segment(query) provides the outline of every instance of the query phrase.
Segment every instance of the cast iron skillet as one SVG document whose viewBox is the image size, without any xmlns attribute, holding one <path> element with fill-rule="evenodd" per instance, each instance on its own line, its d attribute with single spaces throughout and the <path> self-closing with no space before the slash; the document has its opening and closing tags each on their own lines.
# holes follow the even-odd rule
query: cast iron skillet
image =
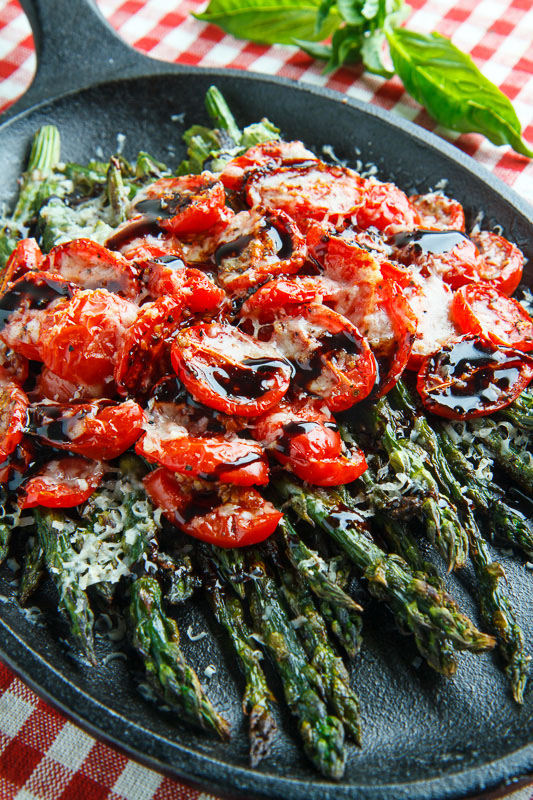
<svg viewBox="0 0 533 800">
<path fill-rule="evenodd" d="M 183 646 L 201 674 L 209 663 L 217 664 L 217 675 L 209 681 L 210 696 L 234 729 L 231 744 L 224 745 L 203 736 L 143 699 L 135 687 L 134 662 L 102 661 L 112 648 L 106 639 L 98 638 L 99 667 L 93 669 L 79 661 L 55 612 L 54 593 L 47 586 L 39 593 L 38 604 L 50 612 L 35 624 L 16 604 L 12 573 L 5 567 L 0 574 L 0 657 L 40 694 L 88 730 L 150 766 L 230 797 L 306 800 L 388 799 L 437 800 L 462 797 L 511 782 L 533 772 L 533 699 L 530 691 L 521 710 L 510 701 L 506 683 L 493 655 L 463 657 L 455 680 L 443 680 L 418 662 L 411 641 L 398 635 L 387 613 L 368 601 L 364 650 L 354 666 L 353 680 L 361 696 L 364 720 L 363 750 L 350 749 L 345 779 L 334 785 L 315 773 L 302 754 L 290 719 L 279 710 L 280 734 L 271 757 L 254 771 L 247 766 L 246 724 L 240 709 L 241 679 L 234 661 L 209 614 L 199 605 L 190 604 L 179 617 L 180 629 L 207 630 L 210 635 L 193 644 L 183 635 Z M 533 257 L 532 209 L 502 183 L 449 144 L 397 117 L 334 93 L 281 79 L 225 70 L 198 69 L 153 61 L 127 47 L 103 20 L 90 0 L 21 0 L 32 24 L 38 55 L 38 73 L 30 90 L 5 116 L 0 129 L 0 198 L 11 200 L 34 130 L 44 122 L 54 122 L 61 130 L 64 160 L 88 160 L 100 146 L 107 156 L 116 150 L 118 133 L 126 135 L 125 154 L 133 157 L 140 147 L 173 164 L 182 157 L 181 132 L 192 123 L 204 120 L 203 97 L 209 85 L 217 83 L 243 125 L 267 115 L 280 126 L 287 137 L 300 138 L 311 146 L 331 145 L 339 158 L 376 163 L 380 178 L 396 180 L 405 190 L 427 190 L 446 177 L 449 193 L 463 203 L 471 220 L 483 210 L 485 228 L 500 223 L 508 236 Z M 533 641 L 533 617 L 530 598 L 533 577 L 518 559 L 501 556 L 509 575 L 509 585 L 529 642 Z M 466 574 L 453 579 L 453 591 L 466 610 L 476 617 Z"/>
</svg>

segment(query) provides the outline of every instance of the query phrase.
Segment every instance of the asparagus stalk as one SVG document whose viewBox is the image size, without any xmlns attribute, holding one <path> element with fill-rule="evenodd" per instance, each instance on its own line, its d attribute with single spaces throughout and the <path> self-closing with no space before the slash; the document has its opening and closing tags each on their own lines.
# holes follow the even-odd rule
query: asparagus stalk
<svg viewBox="0 0 533 800">
<path fill-rule="evenodd" d="M 142 180 L 143 182 L 150 182 L 170 174 L 170 172 L 166 165 L 158 161 L 145 151 L 140 151 L 138 154 L 135 167 L 135 177 Z"/>
<path fill-rule="evenodd" d="M 287 556 L 296 570 L 308 583 L 311 589 L 316 596 L 333 604 L 337 607 L 345 608 L 353 614 L 362 612 L 362 607 L 342 589 L 337 582 L 330 577 L 328 564 L 317 552 L 310 549 L 302 540 L 288 519 L 284 516 L 279 527 L 281 531 L 286 550 Z"/>
<path fill-rule="evenodd" d="M 341 548 L 346 552 L 369 582 L 369 588 L 372 594 L 389 605 L 401 627 L 414 633 L 417 646 L 421 644 L 419 638 L 431 630 L 453 642 L 455 650 L 467 649 L 476 652 L 492 648 L 495 643 L 493 637 L 478 630 L 469 618 L 462 614 L 451 597 L 415 575 L 405 562 L 397 556 L 387 554 L 373 542 L 358 512 L 350 509 L 344 501 L 345 493 L 306 488 L 286 478 L 275 485 L 278 491 L 300 517 L 317 525 L 336 541 Z"/>
<path fill-rule="evenodd" d="M 245 588 L 245 582 L 249 579 L 245 562 L 244 551 L 238 548 L 222 548 L 215 546 L 207 546 L 206 550 L 208 550 L 211 557 L 216 565 L 218 570 L 226 582 L 230 584 L 241 599 L 244 599 L 246 595 Z"/>
<path fill-rule="evenodd" d="M 357 744 L 361 745 L 361 726 L 359 697 L 351 688 L 349 675 L 343 662 L 329 642 L 326 624 L 315 606 L 311 593 L 303 582 L 286 571 L 282 576 L 284 594 L 290 608 L 295 615 L 298 626 L 297 631 L 312 665 L 321 677 L 327 698 L 335 714 L 344 725 L 347 732 Z"/>
<path fill-rule="evenodd" d="M 264 563 L 252 552 L 248 562 L 250 573 L 253 577 L 251 588 L 250 607 L 255 626 L 261 633 L 282 681 L 286 700 L 291 711 L 298 721 L 299 730 L 307 756 L 325 776 L 339 780 L 344 773 L 345 758 L 343 725 L 337 717 L 329 716 L 322 698 L 324 692 L 320 677 L 310 664 L 291 624 L 286 611 L 280 600 L 276 584 L 267 573 Z"/>
<path fill-rule="evenodd" d="M 179 710 L 180 714 L 193 724 L 208 731 L 216 733 L 223 741 L 229 739 L 229 730 L 227 722 L 217 713 L 205 693 L 194 670 L 186 661 L 179 646 L 179 633 L 176 623 L 165 615 L 162 606 L 161 590 L 155 578 L 144 576 L 133 582 L 131 589 L 130 614 L 132 629 L 133 644 L 142 657 L 147 676 L 155 691 L 164 699 L 167 704 Z"/>
<path fill-rule="evenodd" d="M 252 632 L 245 621 L 243 607 L 239 598 L 234 595 L 230 595 L 214 574 L 212 563 L 205 554 L 202 558 L 202 568 L 207 578 L 207 596 L 218 623 L 226 629 L 240 664 L 245 680 L 245 688 L 242 705 L 244 713 L 249 715 L 249 726 L 250 762 L 252 767 L 257 766 L 269 754 L 273 740 L 277 731 L 277 727 L 272 710 L 273 697 L 268 687 L 265 674 L 260 663 L 262 656 L 251 636 Z"/>
<path fill-rule="evenodd" d="M 30 220 L 39 209 L 42 204 L 55 190 L 55 182 L 50 176 L 60 157 L 60 137 L 58 129 L 52 125 L 45 125 L 38 130 L 34 137 L 27 167 L 21 178 L 21 187 L 18 200 L 13 213 L 14 221 L 25 224 Z"/>
<path fill-rule="evenodd" d="M 216 128 L 226 131 L 233 141 L 235 145 L 239 144 L 242 134 L 230 109 L 222 94 L 215 86 L 211 86 L 206 93 L 205 102 L 206 108 Z"/>
<path fill-rule="evenodd" d="M 530 657 L 526 655 L 524 637 L 507 594 L 503 591 L 501 581 L 506 578 L 503 568 L 498 562 L 492 561 L 488 547 L 482 537 L 476 522 L 472 514 L 469 502 L 462 492 L 462 488 L 453 475 L 441 450 L 438 438 L 424 417 L 420 416 L 415 419 L 414 428 L 419 439 L 430 454 L 436 477 L 460 508 L 463 516 L 463 526 L 469 538 L 471 558 L 479 585 L 480 606 L 484 620 L 497 636 L 499 649 L 507 665 L 505 670 L 510 680 L 514 699 L 519 703 L 523 703 L 523 694 L 527 678 L 527 673 Z"/>
<path fill-rule="evenodd" d="M 449 571 L 464 566 L 468 552 L 468 538 L 457 515 L 455 507 L 441 495 L 437 481 L 427 467 L 427 457 L 423 450 L 408 439 L 398 436 L 398 429 L 395 418 L 386 398 L 382 398 L 376 405 L 373 411 L 374 430 L 376 434 L 381 432 L 383 444 L 389 456 L 390 465 L 397 475 L 407 475 L 411 485 L 421 497 L 420 509 L 425 520 L 428 536 L 435 545 L 447 563 Z"/>
<path fill-rule="evenodd" d="M 169 580 L 169 586 L 165 593 L 165 600 L 173 605 L 178 605 L 183 603 L 193 595 L 197 588 L 202 585 L 201 579 L 197 574 L 191 558 L 187 554 L 182 554 L 171 556 L 165 553 L 158 552 L 154 555 L 154 559 L 159 568 L 165 572 Z"/>
<path fill-rule="evenodd" d="M 70 567 L 78 555 L 71 544 L 70 536 L 74 526 L 70 526 L 61 513 L 45 509 L 36 509 L 34 513 L 39 541 L 43 549 L 45 565 L 59 592 L 59 606 L 69 618 L 71 632 L 80 644 L 85 654 L 92 664 L 97 664 L 94 650 L 93 627 L 94 618 L 87 594 L 79 585 L 76 575 Z"/>
<path fill-rule="evenodd" d="M 125 184 L 122 175 L 120 163 L 116 157 L 111 157 L 108 168 L 106 184 L 108 200 L 111 208 L 112 214 L 110 222 L 113 226 L 117 226 L 126 220 L 129 201 L 129 188 Z"/>
<path fill-rule="evenodd" d="M 39 538 L 35 537 L 33 545 L 26 553 L 23 571 L 21 578 L 19 589 L 19 601 L 23 606 L 36 589 L 44 574 L 45 560 L 45 553 Z"/>
<path fill-rule="evenodd" d="M 471 424 L 471 430 L 483 447 L 490 451 L 497 465 L 507 473 L 510 478 L 528 492 L 529 496 L 533 495 L 533 459 L 528 451 L 521 451 L 506 439 L 500 432 L 496 424 L 488 420 L 481 422 L 476 421 Z M 481 437 L 481 430 L 484 430 Z"/>
<path fill-rule="evenodd" d="M 525 390 L 510 406 L 499 411 L 497 416 L 509 421 L 518 428 L 528 432 L 533 432 L 533 394 Z"/>
<path fill-rule="evenodd" d="M 455 477 L 466 489 L 466 496 L 473 502 L 475 509 L 481 513 L 485 520 L 489 521 L 498 537 L 504 539 L 514 546 L 519 547 L 529 557 L 533 557 L 533 527 L 530 521 L 522 512 L 505 502 L 503 490 L 480 477 L 470 462 L 462 452 L 454 443 L 448 433 L 445 426 L 439 425 L 436 431 L 442 451 Z"/>
</svg>

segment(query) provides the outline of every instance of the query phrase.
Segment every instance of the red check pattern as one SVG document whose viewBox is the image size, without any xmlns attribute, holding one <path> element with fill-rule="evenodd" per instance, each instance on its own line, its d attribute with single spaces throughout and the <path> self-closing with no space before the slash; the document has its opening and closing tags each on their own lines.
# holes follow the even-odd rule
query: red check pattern
<svg viewBox="0 0 533 800">
<path fill-rule="evenodd" d="M 268 47 L 237 40 L 214 27 L 195 20 L 189 13 L 203 9 L 204 0 L 97 0 L 103 15 L 128 43 L 158 59 L 202 66 L 228 67 L 278 75 L 331 88 L 390 110 L 446 137 L 509 184 L 520 194 L 533 203 L 533 162 L 505 147 L 497 148 L 477 134 L 458 135 L 440 129 L 417 104 L 408 97 L 397 79 L 386 81 L 353 68 L 341 68 L 329 77 L 321 74 L 321 66 L 293 47 Z M 0 800 L 216 800 L 139 765 L 89 736 L 48 706 L 6 668 L 0 665 Z M 435 30 L 451 38 L 462 50 L 470 52 L 481 70 L 511 98 L 523 126 L 525 138 L 533 148 L 533 0 L 410 0 L 413 11 L 409 27 L 424 32 Z M 16 0 L 0 0 L 0 110 L 7 108 L 29 85 L 36 66 L 30 27 Z M 509 795 L 507 800 L 533 800 L 533 784 Z"/>
</svg>

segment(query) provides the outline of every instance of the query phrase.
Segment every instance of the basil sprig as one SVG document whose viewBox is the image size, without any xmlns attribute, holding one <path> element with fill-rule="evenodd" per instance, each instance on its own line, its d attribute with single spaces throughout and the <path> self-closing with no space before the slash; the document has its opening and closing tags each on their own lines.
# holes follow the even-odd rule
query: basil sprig
<svg viewBox="0 0 533 800">
<path fill-rule="evenodd" d="M 438 123 L 455 131 L 481 133 L 496 145 L 509 144 L 519 153 L 533 158 L 533 152 L 522 138 L 520 122 L 509 99 L 479 71 L 470 57 L 454 46 L 450 40 L 436 33 L 425 35 L 400 27 L 410 10 L 403 0 L 210 0 L 208 7 L 197 18 L 217 25 L 232 35 L 266 44 L 296 44 L 312 57 L 326 61 L 325 71 L 329 72 L 346 63 L 362 63 L 369 72 L 389 78 L 396 74 L 401 78 L 408 93 L 426 108 L 428 112 Z"/>
</svg>

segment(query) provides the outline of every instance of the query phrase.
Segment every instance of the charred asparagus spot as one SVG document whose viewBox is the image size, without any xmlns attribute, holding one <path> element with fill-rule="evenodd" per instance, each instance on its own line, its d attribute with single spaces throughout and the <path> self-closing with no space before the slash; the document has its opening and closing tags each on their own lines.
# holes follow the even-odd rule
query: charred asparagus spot
<svg viewBox="0 0 533 800">
<path fill-rule="evenodd" d="M 60 512 L 44 509 L 35 509 L 34 513 L 39 541 L 43 549 L 45 565 L 59 593 L 59 607 L 70 619 L 70 630 L 79 643 L 83 651 L 92 664 L 97 664 L 94 650 L 93 627 L 94 618 L 86 591 L 80 588 L 77 575 L 71 566 L 78 556 L 70 541 L 74 527 Z"/>
<path fill-rule="evenodd" d="M 44 550 L 37 535 L 34 540 L 33 545 L 27 552 L 25 557 L 23 570 L 20 582 L 19 591 L 19 602 L 24 605 L 37 588 L 45 572 L 45 557 Z"/>
<path fill-rule="evenodd" d="M 260 662 L 262 654 L 252 637 L 252 633 L 245 621 L 242 603 L 238 597 L 229 594 L 226 588 L 222 586 L 208 557 L 206 548 L 200 559 L 202 570 L 205 576 L 206 594 L 218 622 L 226 629 L 240 664 L 245 680 L 245 688 L 242 705 L 244 713 L 249 715 L 249 747 L 250 763 L 253 768 L 269 755 L 273 740 L 277 732 L 277 727 L 272 710 L 273 697 L 268 687 L 265 675 Z"/>
<path fill-rule="evenodd" d="M 155 692 L 161 696 L 168 705 L 179 710 L 180 716 L 198 727 L 217 734 L 223 740 L 229 739 L 229 728 L 227 723 L 215 710 L 204 691 L 194 670 L 186 661 L 179 646 L 179 633 L 176 623 L 164 614 L 160 587 L 156 579 L 148 576 L 143 576 L 135 581 L 131 588 L 130 613 L 133 645 L 142 657 L 147 677 Z"/>
<path fill-rule="evenodd" d="M 347 733 L 357 744 L 361 745 L 361 723 L 359 698 L 350 685 L 350 677 L 342 660 L 329 642 L 326 624 L 317 609 L 310 592 L 301 580 L 287 571 L 281 577 L 283 584 L 284 595 L 297 623 L 297 632 L 312 665 L 321 677 L 327 698 L 334 713 L 344 725 Z"/>
<path fill-rule="evenodd" d="M 239 597 L 243 600 L 246 596 L 245 587 L 245 583 L 248 579 L 243 550 L 236 548 L 222 548 L 214 546 L 208 546 L 214 562 L 218 570 L 226 582 L 230 584 Z"/>
<path fill-rule="evenodd" d="M 488 547 L 482 537 L 471 510 L 471 501 L 463 494 L 461 485 L 455 478 L 440 447 L 438 438 L 424 417 L 420 416 L 415 419 L 413 428 L 419 440 L 430 455 L 435 475 L 441 486 L 457 504 L 463 516 L 463 526 L 469 538 L 470 553 L 479 586 L 479 602 L 484 621 L 497 637 L 499 650 L 506 664 L 505 671 L 509 678 L 514 699 L 522 704 L 530 657 L 526 655 L 523 633 L 509 599 L 502 587 L 502 579 L 505 579 L 505 573 L 501 564 L 492 561 Z"/>
<path fill-rule="evenodd" d="M 197 589 L 201 587 L 202 581 L 196 570 L 191 558 L 186 554 L 179 554 L 171 555 L 161 552 L 157 552 L 154 556 L 154 560 L 157 565 L 166 576 L 168 580 L 168 587 L 164 594 L 165 600 L 173 605 L 178 605 L 183 603 L 191 597 Z"/>
<path fill-rule="evenodd" d="M 342 777 L 345 765 L 344 730 L 342 723 L 337 717 L 328 715 L 324 700 L 325 690 L 320 677 L 313 666 L 309 664 L 306 654 L 296 635 L 284 606 L 281 602 L 276 584 L 268 574 L 264 563 L 252 551 L 249 555 L 248 566 L 253 579 L 250 583 L 250 607 L 255 627 L 261 634 L 282 681 L 286 701 L 292 713 L 296 717 L 305 752 L 316 767 L 327 777 L 338 779 Z"/>
<path fill-rule="evenodd" d="M 375 596 L 388 604 L 401 628 L 412 632 L 419 647 L 417 637 L 430 630 L 440 637 L 448 639 L 456 650 L 468 649 L 477 652 L 494 647 L 495 641 L 493 637 L 478 630 L 470 619 L 461 613 L 455 601 L 446 593 L 438 590 L 426 581 L 416 576 L 403 559 L 395 555 L 388 555 L 373 541 L 361 515 L 345 502 L 346 493 L 306 488 L 286 478 L 281 482 L 277 482 L 276 487 L 281 497 L 288 501 L 296 514 L 306 521 L 314 523 L 331 536 L 350 557 L 369 583 L 369 590 Z"/>
<path fill-rule="evenodd" d="M 285 546 L 285 551 L 292 564 L 297 571 L 308 583 L 311 589 L 316 596 L 353 613 L 363 611 L 362 607 L 349 596 L 330 575 L 330 569 L 328 563 L 316 552 L 307 547 L 289 521 L 284 517 L 279 526 Z"/>
</svg>

